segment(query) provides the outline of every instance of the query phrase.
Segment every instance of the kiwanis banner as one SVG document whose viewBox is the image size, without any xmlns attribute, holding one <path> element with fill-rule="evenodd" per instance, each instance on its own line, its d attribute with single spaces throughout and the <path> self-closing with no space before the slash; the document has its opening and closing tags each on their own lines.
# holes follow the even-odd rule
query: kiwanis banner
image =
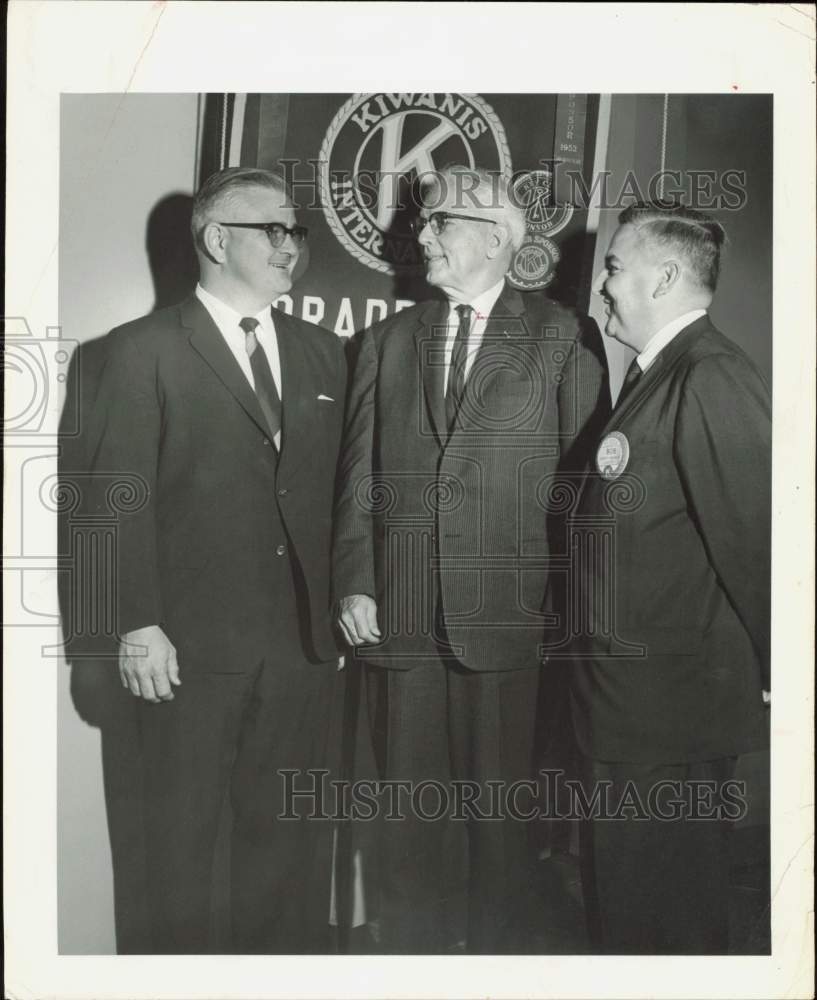
<svg viewBox="0 0 817 1000">
<path fill-rule="evenodd" d="M 368 94 L 209 94 L 203 100 L 199 180 L 226 166 L 258 166 L 282 172 L 292 188 L 300 223 L 309 227 L 308 247 L 302 254 L 291 293 L 278 299 L 277 306 L 346 337 L 432 294 L 425 282 L 417 245 L 408 226 L 416 210 L 418 176 L 455 162 L 500 172 L 513 182 L 515 195 L 526 210 L 528 238 L 516 256 L 508 280 L 520 290 L 539 291 L 568 304 L 586 308 L 593 248 L 585 207 L 570 203 L 571 190 L 590 185 L 595 145 L 598 95 L 372 93 Z M 580 181 L 567 184 L 569 172 Z"/>
</svg>

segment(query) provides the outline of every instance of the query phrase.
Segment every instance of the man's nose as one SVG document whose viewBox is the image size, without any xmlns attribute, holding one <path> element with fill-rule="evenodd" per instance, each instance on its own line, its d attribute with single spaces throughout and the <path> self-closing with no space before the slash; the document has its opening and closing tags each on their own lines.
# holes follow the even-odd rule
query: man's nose
<svg viewBox="0 0 817 1000">
<path fill-rule="evenodd" d="M 592 292 L 602 295 L 605 281 L 606 281 L 606 270 L 601 270 L 594 280 L 592 286 Z"/>
<path fill-rule="evenodd" d="M 428 220 L 419 219 L 417 224 L 422 227 L 417 234 L 417 242 L 424 246 L 428 246 L 434 240 L 434 235 Z"/>
<path fill-rule="evenodd" d="M 293 261 L 297 260 L 301 251 L 300 245 L 296 242 L 291 234 L 287 234 L 282 244 L 277 249 L 278 253 L 285 254 Z"/>
</svg>

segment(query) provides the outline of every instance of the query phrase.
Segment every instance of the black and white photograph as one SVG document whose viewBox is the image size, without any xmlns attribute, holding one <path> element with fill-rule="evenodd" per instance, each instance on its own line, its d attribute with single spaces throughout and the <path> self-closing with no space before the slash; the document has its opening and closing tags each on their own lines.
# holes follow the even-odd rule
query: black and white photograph
<svg viewBox="0 0 817 1000">
<path fill-rule="evenodd" d="M 4 583 L 7 997 L 403 996 L 808 996 L 814 971 L 809 915 L 813 881 L 814 7 L 625 5 L 615 15 L 601 5 L 15 3 L 9 9 Z M 79 31 L 71 59 L 59 43 L 71 26 Z"/>
</svg>

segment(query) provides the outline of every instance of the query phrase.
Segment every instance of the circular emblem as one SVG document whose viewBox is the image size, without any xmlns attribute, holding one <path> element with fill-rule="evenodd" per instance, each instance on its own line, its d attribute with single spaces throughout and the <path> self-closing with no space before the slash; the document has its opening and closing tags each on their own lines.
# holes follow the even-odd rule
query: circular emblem
<svg viewBox="0 0 817 1000">
<path fill-rule="evenodd" d="M 527 291 L 546 287 L 554 277 L 554 269 L 561 256 L 558 246 L 551 240 L 535 234 L 528 234 L 523 244 L 514 256 L 509 272 L 506 276 L 509 284 L 518 289 Z"/>
<path fill-rule="evenodd" d="M 364 265 L 387 274 L 423 269 L 421 252 L 409 226 L 416 209 L 416 184 L 418 177 L 453 163 L 482 167 L 509 177 L 512 169 L 510 151 L 502 124 L 491 107 L 477 94 L 370 93 L 353 95 L 337 112 L 327 131 L 320 150 L 319 188 L 322 207 L 329 227 L 346 250 Z"/>
<path fill-rule="evenodd" d="M 614 431 L 609 434 L 602 440 L 596 455 L 596 464 L 598 472 L 606 479 L 615 479 L 627 468 L 630 452 L 629 442 L 623 433 Z"/>
<path fill-rule="evenodd" d="M 538 170 L 525 173 L 517 178 L 512 188 L 515 201 L 525 212 L 528 233 L 544 236 L 553 236 L 566 227 L 573 215 L 574 209 L 573 204 L 554 205 L 552 198 L 552 175 L 550 170 Z"/>
<path fill-rule="evenodd" d="M 49 374 L 47 361 L 41 345 L 33 337 L 27 342 L 21 339 L 15 341 L 8 337 L 3 355 L 3 364 L 6 374 L 6 392 L 12 386 L 11 392 L 6 398 L 12 400 L 12 405 L 7 405 L 4 420 L 6 432 L 31 433 L 39 430 L 45 413 L 49 394 Z"/>
</svg>

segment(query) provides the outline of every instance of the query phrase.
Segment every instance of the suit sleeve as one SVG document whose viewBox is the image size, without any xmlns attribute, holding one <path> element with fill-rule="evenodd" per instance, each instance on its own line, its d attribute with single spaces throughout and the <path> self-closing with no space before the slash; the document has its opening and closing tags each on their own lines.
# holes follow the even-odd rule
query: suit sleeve
<svg viewBox="0 0 817 1000">
<path fill-rule="evenodd" d="M 109 595 L 115 602 L 118 635 L 149 625 L 159 624 L 163 618 L 158 573 L 156 518 L 156 486 L 161 428 L 161 411 L 155 363 L 140 351 L 129 336 L 114 332 L 109 337 L 108 351 L 91 420 L 91 463 L 94 485 L 94 507 L 99 514 L 114 512 L 117 526 L 115 555 L 109 582 Z"/>
<path fill-rule="evenodd" d="M 599 436 L 611 413 L 611 402 L 606 355 L 598 326 L 591 317 L 578 317 L 578 332 L 562 370 L 558 393 L 561 471 L 579 471 L 584 469 L 598 443 Z"/>
<path fill-rule="evenodd" d="M 374 526 L 370 502 L 372 483 L 376 383 L 378 365 L 375 341 L 371 333 L 367 330 L 361 339 L 347 398 L 346 417 L 339 465 L 333 552 L 333 601 L 356 594 L 376 595 L 374 552 Z"/>
<path fill-rule="evenodd" d="M 691 514 L 703 539 L 711 564 L 726 594 L 753 643 L 761 665 L 764 688 L 769 689 L 770 629 L 771 425 L 770 398 L 762 378 L 748 360 L 740 356 L 717 355 L 700 361 L 688 375 L 678 412 L 675 435 L 676 458 Z"/>
</svg>

